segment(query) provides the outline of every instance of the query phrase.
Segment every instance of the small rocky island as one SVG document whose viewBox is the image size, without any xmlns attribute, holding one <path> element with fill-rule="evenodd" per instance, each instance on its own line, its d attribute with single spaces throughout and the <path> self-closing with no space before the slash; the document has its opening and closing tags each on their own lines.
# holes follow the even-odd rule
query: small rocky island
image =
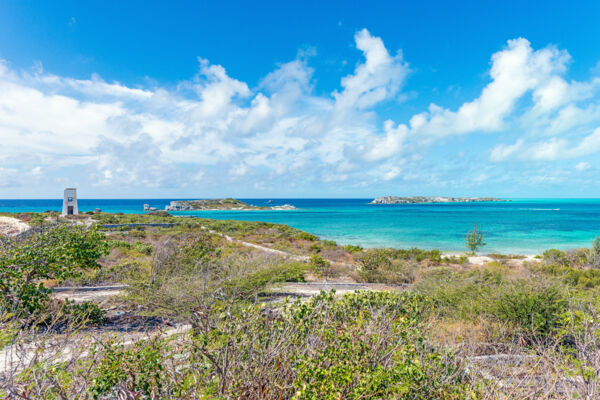
<svg viewBox="0 0 600 400">
<path fill-rule="evenodd" d="M 460 203 L 483 202 L 506 202 L 507 200 L 489 197 L 476 198 L 466 197 L 442 197 L 436 196 L 432 197 L 422 196 L 406 197 L 386 196 L 376 198 L 368 204 L 414 204 L 437 203 Z"/>
<path fill-rule="evenodd" d="M 198 211 L 221 210 L 292 210 L 297 208 L 288 204 L 277 206 L 261 207 L 248 204 L 236 199 L 230 198 L 224 199 L 214 199 L 192 200 L 184 200 L 172 201 L 165 208 L 166 211 Z"/>
</svg>

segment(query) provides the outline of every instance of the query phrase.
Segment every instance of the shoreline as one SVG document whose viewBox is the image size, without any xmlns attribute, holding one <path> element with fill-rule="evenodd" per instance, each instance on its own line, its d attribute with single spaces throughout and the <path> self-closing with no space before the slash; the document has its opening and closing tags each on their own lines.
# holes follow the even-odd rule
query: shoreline
<svg viewBox="0 0 600 400">
<path fill-rule="evenodd" d="M 538 256 L 550 248 L 543 248 L 537 253 L 530 251 L 487 251 L 484 249 L 474 255 L 468 256 L 466 251 L 452 250 L 443 250 L 438 247 L 423 246 L 418 244 L 395 246 L 384 245 L 378 246 L 372 246 L 357 244 L 357 241 L 346 243 L 344 241 L 338 242 L 335 238 L 324 235 L 317 235 L 323 240 L 329 240 L 336 241 L 340 246 L 349 245 L 359 246 L 365 249 L 380 249 L 384 248 L 399 249 L 405 249 L 416 248 L 424 250 L 439 250 L 443 257 L 458 257 L 467 255 L 471 262 L 475 264 L 482 264 L 493 260 L 494 258 L 490 255 L 499 254 L 505 256 L 516 256 L 514 259 L 520 258 L 525 261 L 536 261 Z M 30 225 L 14 217 L 0 216 L 0 235 L 11 236 L 17 235 L 31 228 Z M 170 214 L 175 218 L 199 218 L 212 219 L 196 215 L 183 215 L 179 213 L 196 213 L 200 211 L 218 212 L 219 211 L 295 211 L 286 209 L 278 210 L 221 210 L 216 209 L 212 210 L 177 211 L 176 214 Z M 152 215 L 148 212 L 142 212 L 140 213 L 128 213 L 124 215 Z M 80 214 L 88 217 L 87 219 L 93 219 L 93 215 Z M 7 213 L 3 213 L 16 215 L 21 213 Z M 41 213 L 32 212 L 36 215 Z M 107 214 L 117 214 L 115 213 L 104 213 Z M 573 248 L 563 250 L 572 250 Z"/>
<path fill-rule="evenodd" d="M 466 252 L 462 238 L 457 237 L 457 230 L 455 226 L 450 226 L 430 237 L 424 234 L 423 230 L 437 230 L 436 224 L 430 225 L 415 226 L 415 234 L 411 233 L 412 228 L 399 220 L 400 225 L 389 224 L 388 214 L 384 212 L 374 216 L 381 219 L 382 226 L 377 220 L 366 223 L 350 224 L 348 218 L 360 217 L 360 210 L 351 209 L 349 214 L 343 208 L 339 212 L 334 209 L 312 209 L 308 206 L 292 210 L 284 209 L 272 210 L 266 209 L 230 210 L 213 209 L 170 212 L 173 217 L 182 218 L 201 218 L 219 220 L 252 221 L 287 225 L 316 235 L 325 240 L 335 241 L 341 245 L 356 245 L 366 248 L 384 248 L 409 249 L 413 247 L 425 250 L 439 249 L 442 253 L 460 255 Z M 488 245 L 479 250 L 481 255 L 496 254 L 523 256 L 529 258 L 534 255 L 541 255 L 545 250 L 554 249 L 566 251 L 589 247 L 593 239 L 597 236 L 597 232 L 586 232 L 586 237 L 579 235 L 570 237 L 559 231 L 551 235 L 533 230 L 526 235 L 517 230 L 506 232 L 500 236 L 488 241 Z M 18 217 L 23 220 L 28 220 L 31 216 L 41 214 L 45 211 L 10 211 L 0 212 L 0 214 L 10 218 Z M 150 214 L 139 210 L 121 209 L 113 207 L 102 214 L 108 214 L 137 216 Z M 246 213 L 242 211 L 298 211 L 294 213 Z M 485 231 L 493 233 L 495 228 L 487 223 Z M 396 218 L 397 214 L 391 213 L 389 218 Z M 393 234 L 398 226 L 398 235 Z M 59 211 L 51 211 L 56 215 Z M 80 215 L 84 215 L 83 209 Z"/>
</svg>

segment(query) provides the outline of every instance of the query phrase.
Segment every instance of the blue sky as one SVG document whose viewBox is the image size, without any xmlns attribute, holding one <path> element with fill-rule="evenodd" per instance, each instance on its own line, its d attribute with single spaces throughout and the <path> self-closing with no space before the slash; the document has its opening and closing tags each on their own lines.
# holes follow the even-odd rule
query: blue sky
<svg viewBox="0 0 600 400">
<path fill-rule="evenodd" d="M 509 197 L 600 197 L 600 30 L 597 23 L 600 2 L 455 2 L 229 2 L 176 2 L 175 6 L 156 2 L 77 2 L 9 1 L 0 4 L 0 197 L 58 197 L 63 186 L 78 186 L 81 197 L 369 197 L 379 195 L 489 195 Z"/>
</svg>

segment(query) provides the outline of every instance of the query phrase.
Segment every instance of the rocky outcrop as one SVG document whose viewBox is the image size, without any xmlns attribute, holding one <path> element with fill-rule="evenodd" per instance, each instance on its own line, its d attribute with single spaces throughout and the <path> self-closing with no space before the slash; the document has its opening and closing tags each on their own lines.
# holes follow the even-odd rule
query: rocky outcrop
<svg viewBox="0 0 600 400">
<path fill-rule="evenodd" d="M 285 204 L 280 206 L 275 206 L 269 207 L 270 209 L 275 210 L 293 210 L 298 209 L 294 206 L 289 204 Z"/>
<path fill-rule="evenodd" d="M 368 204 L 413 204 L 436 203 L 460 203 L 483 202 L 504 202 L 509 200 L 487 197 L 480 198 L 460 197 L 436 197 L 438 196 L 430 197 L 423 196 L 407 197 L 385 196 L 376 198 Z"/>
</svg>

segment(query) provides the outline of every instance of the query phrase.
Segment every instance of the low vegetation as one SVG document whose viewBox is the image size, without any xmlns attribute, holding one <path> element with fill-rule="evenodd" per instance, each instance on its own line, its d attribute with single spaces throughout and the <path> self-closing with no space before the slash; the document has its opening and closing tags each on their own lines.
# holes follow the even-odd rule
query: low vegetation
<svg viewBox="0 0 600 400">
<path fill-rule="evenodd" d="M 0 399 L 274 399 L 555 399 L 598 398 L 600 367 L 600 240 L 595 240 L 589 248 L 570 251 L 548 250 L 536 260 L 492 254 L 493 261 L 476 266 L 465 256 L 444 256 L 439 250 L 403 249 L 364 249 L 358 246 L 343 246 L 284 225 L 174 217 L 166 213 L 129 215 L 99 213 L 87 217 L 91 227 L 48 214 L 25 216 L 41 227 L 25 236 L 0 239 L 0 346 L 4 366 L 0 375 Z M 299 286 L 305 281 L 359 282 L 377 290 L 281 299 L 278 286 Z M 51 291 L 54 285 L 127 285 L 121 296 L 100 302 L 60 300 Z"/>
<path fill-rule="evenodd" d="M 0 242 L 0 306 L 14 314 L 18 318 L 37 314 L 46 309 L 50 300 L 49 294 L 51 290 L 45 286 L 44 282 L 60 283 L 66 279 L 76 277 L 87 270 L 101 268 L 97 261 L 100 256 L 106 252 L 107 248 L 104 236 L 94 229 L 86 229 L 65 224 L 43 230 L 38 233 L 14 240 L 9 238 L 3 238 Z"/>
</svg>

